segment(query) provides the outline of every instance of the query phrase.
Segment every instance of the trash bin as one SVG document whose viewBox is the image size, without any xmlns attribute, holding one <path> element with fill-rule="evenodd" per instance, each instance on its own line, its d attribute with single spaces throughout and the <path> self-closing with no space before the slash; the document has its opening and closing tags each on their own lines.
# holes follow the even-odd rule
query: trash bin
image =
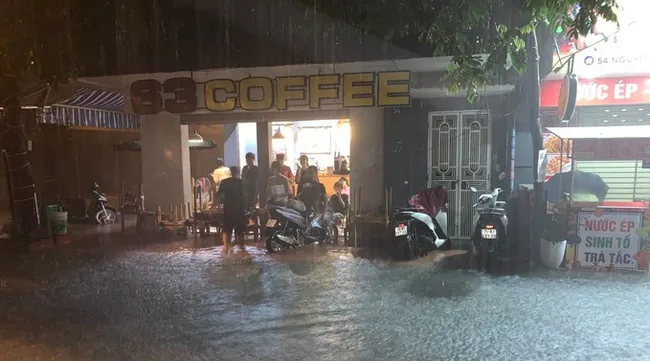
<svg viewBox="0 0 650 361">
<path fill-rule="evenodd" d="M 43 215 L 42 220 L 43 218 L 43 227 L 46 231 L 47 229 L 47 233 L 50 237 L 52 235 L 51 220 L 51 214 L 56 212 L 60 212 L 62 208 L 58 205 L 46 205 L 48 206 L 44 206 Z"/>
<path fill-rule="evenodd" d="M 67 212 L 63 212 L 59 210 L 55 212 L 50 213 L 50 219 L 49 221 L 51 233 L 53 235 L 63 235 L 67 234 Z"/>
</svg>

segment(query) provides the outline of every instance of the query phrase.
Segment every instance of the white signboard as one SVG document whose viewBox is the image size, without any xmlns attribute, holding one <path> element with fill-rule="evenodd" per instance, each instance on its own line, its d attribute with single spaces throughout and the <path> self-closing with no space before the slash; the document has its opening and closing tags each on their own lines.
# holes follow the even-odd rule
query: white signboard
<svg viewBox="0 0 650 361">
<path fill-rule="evenodd" d="M 581 243 L 577 245 L 576 254 L 576 261 L 580 262 L 581 268 L 591 268 L 595 266 L 607 267 L 611 265 L 615 269 L 637 270 L 638 266 L 634 256 L 640 251 L 640 241 L 637 231 L 642 225 L 642 213 L 619 213 L 615 212 L 599 214 L 595 212 L 579 212 L 578 217 L 578 235 L 581 239 Z"/>
</svg>

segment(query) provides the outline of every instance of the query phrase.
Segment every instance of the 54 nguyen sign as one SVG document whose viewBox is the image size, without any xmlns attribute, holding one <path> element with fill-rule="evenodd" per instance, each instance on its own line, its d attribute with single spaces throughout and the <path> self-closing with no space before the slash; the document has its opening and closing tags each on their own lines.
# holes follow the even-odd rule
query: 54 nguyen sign
<svg viewBox="0 0 650 361">
<path fill-rule="evenodd" d="M 311 109 L 386 106 L 395 107 L 411 105 L 410 93 L 411 77 L 410 71 L 369 72 L 302 76 L 278 77 L 274 79 L 263 77 L 248 77 L 240 80 L 224 79 L 213 79 L 201 84 L 189 77 L 171 78 L 162 82 L 152 79 L 139 80 L 130 85 L 130 95 L 133 111 L 140 115 L 154 114 L 164 111 L 175 114 L 190 113 L 200 110 L 206 110 L 214 112 L 225 112 L 237 110 L 252 111 L 287 110 L 293 108 L 306 108 Z"/>
</svg>

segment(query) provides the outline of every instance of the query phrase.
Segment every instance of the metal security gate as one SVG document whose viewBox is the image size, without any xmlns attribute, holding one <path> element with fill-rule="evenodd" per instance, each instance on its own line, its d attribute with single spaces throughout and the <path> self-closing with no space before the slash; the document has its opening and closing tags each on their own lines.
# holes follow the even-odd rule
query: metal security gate
<svg viewBox="0 0 650 361">
<path fill-rule="evenodd" d="M 488 112 L 465 111 L 461 112 L 429 112 L 429 187 L 441 185 L 449 189 L 448 233 L 450 238 L 458 240 L 465 240 L 470 239 L 472 229 L 473 205 L 477 196 L 471 192 L 470 187 L 474 187 L 480 190 L 486 190 L 490 185 L 491 136 Z"/>
</svg>

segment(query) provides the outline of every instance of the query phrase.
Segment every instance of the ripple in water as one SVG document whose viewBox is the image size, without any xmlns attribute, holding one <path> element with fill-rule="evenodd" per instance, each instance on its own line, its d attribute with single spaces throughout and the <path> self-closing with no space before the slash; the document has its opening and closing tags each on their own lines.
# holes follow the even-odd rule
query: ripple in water
<svg viewBox="0 0 650 361">
<path fill-rule="evenodd" d="M 170 252 L 131 252 L 51 275 L 47 283 L 34 280 L 23 284 L 12 277 L 11 286 L 0 292 L 0 360 L 157 360 L 347 360 L 646 360 L 650 347 L 648 310 L 650 285 L 645 277 L 615 276 L 574 279 L 556 273 L 535 277 L 486 277 L 473 272 L 441 270 L 436 267 L 404 267 L 378 266 L 370 262 L 314 247 L 272 257 L 252 247 L 247 253 L 223 254 L 219 248 Z"/>
</svg>

